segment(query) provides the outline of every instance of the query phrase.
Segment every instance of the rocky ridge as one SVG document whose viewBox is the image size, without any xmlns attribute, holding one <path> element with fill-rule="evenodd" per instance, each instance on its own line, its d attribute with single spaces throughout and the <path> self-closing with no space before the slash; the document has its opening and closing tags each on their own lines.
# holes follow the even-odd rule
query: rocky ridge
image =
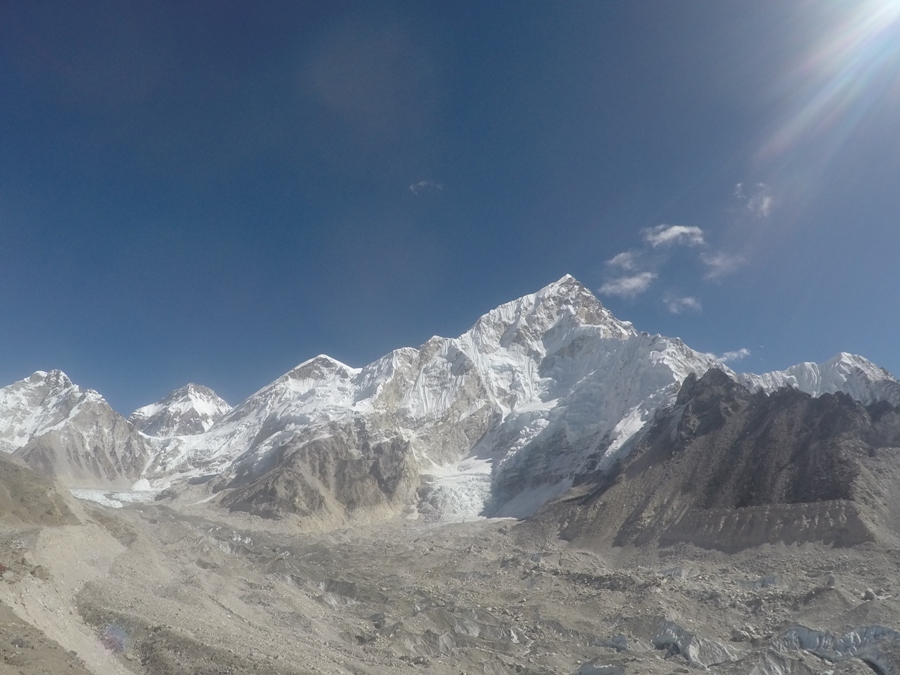
<svg viewBox="0 0 900 675">
<path fill-rule="evenodd" d="M 564 537 L 592 547 L 686 543 L 731 552 L 768 543 L 799 543 L 817 541 L 840 546 L 851 546 L 881 539 L 897 541 L 899 512 L 893 496 L 900 456 L 900 410 L 885 402 L 866 407 L 844 393 L 826 394 L 816 398 L 792 388 L 752 393 L 720 371 L 711 370 L 702 377 L 688 376 L 672 409 L 660 415 L 634 450 L 611 472 L 581 477 L 581 485 L 537 514 L 538 519 L 560 523 Z"/>
</svg>

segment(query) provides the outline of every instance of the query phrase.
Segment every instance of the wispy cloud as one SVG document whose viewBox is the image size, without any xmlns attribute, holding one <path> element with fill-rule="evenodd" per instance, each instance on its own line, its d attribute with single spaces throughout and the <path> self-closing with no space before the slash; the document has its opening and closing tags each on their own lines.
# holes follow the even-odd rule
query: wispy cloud
<svg viewBox="0 0 900 675">
<path fill-rule="evenodd" d="M 428 180 L 422 180 L 410 185 L 409 189 L 413 194 L 417 195 L 424 192 L 433 191 L 443 191 L 443 184 Z"/>
<path fill-rule="evenodd" d="M 656 248 L 660 246 L 682 245 L 691 246 L 705 246 L 704 234 L 701 228 L 695 226 L 673 225 L 662 224 L 657 226 L 644 229 L 641 233 L 644 239 L 651 247 Z"/>
<path fill-rule="evenodd" d="M 744 261 L 742 257 L 721 252 L 702 252 L 699 259 L 706 265 L 707 269 L 705 276 L 706 280 L 717 280 L 734 272 L 741 267 Z"/>
<path fill-rule="evenodd" d="M 629 299 L 634 297 L 646 291 L 657 277 L 656 273 L 648 272 L 642 272 L 634 275 L 619 277 L 611 280 L 603 284 L 599 289 L 599 293 L 606 295 L 616 296 Z"/>
<path fill-rule="evenodd" d="M 604 295 L 616 295 L 622 298 L 632 298 L 646 291 L 656 279 L 656 275 L 652 272 L 640 272 L 640 273 L 625 277 L 619 277 L 608 281 L 600 287 L 600 292 Z"/>
<path fill-rule="evenodd" d="M 698 312 L 702 311 L 702 305 L 698 299 L 690 296 L 681 297 L 673 295 L 667 295 L 662 299 L 668 311 L 673 314 L 680 314 L 684 312 Z"/>
<path fill-rule="evenodd" d="M 715 282 L 737 270 L 746 262 L 741 256 L 716 250 L 708 243 L 706 231 L 695 225 L 673 225 L 665 223 L 639 230 L 643 245 L 620 252 L 604 262 L 605 283 L 597 290 L 603 295 L 632 299 L 650 289 L 663 273 L 678 265 L 679 286 L 684 286 L 686 273 L 702 274 L 704 281 Z M 660 282 L 663 307 L 671 314 L 699 313 L 704 310 L 698 296 L 678 293 Z M 735 186 L 734 197 L 746 203 L 752 203 L 752 207 L 759 217 L 766 217 L 772 208 L 771 197 L 765 184 L 758 184 L 749 198 L 742 183 Z"/>
<path fill-rule="evenodd" d="M 741 348 L 734 351 L 728 351 L 721 355 L 710 354 L 713 358 L 722 363 L 727 363 L 741 360 L 751 355 L 751 351 L 745 348 Z"/>
<path fill-rule="evenodd" d="M 639 267 L 639 253 L 632 251 L 627 251 L 618 254 L 606 262 L 607 265 L 621 269 L 625 271 L 636 271 Z"/>
<path fill-rule="evenodd" d="M 733 194 L 739 200 L 744 202 L 745 208 L 752 212 L 758 218 L 768 218 L 771 214 L 774 207 L 775 201 L 769 186 L 763 183 L 758 183 L 748 190 L 744 183 L 737 183 Z"/>
<path fill-rule="evenodd" d="M 748 201 L 747 208 L 753 212 L 757 217 L 766 218 L 770 215 L 773 205 L 773 199 L 770 195 L 760 194 L 755 195 Z"/>
</svg>

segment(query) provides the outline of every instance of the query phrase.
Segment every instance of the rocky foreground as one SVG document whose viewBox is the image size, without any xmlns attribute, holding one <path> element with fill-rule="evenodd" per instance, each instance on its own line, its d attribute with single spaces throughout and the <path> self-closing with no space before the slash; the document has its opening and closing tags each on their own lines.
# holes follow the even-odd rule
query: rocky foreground
<svg viewBox="0 0 900 675">
<path fill-rule="evenodd" d="M 819 543 L 762 545 L 730 553 L 687 545 L 606 547 L 589 550 L 563 541 L 546 523 L 497 520 L 438 525 L 400 519 L 376 526 L 323 533 L 298 532 L 289 524 L 182 502 L 137 504 L 115 509 L 75 502 L 42 481 L 40 490 L 12 496 L 29 502 L 33 516 L 5 517 L 0 532 L 0 672 L 173 675 L 233 673 L 322 673 L 545 674 L 682 673 L 706 669 L 713 673 L 796 674 L 897 672 L 895 627 L 900 626 L 899 551 L 878 540 L 841 548 Z"/>
</svg>

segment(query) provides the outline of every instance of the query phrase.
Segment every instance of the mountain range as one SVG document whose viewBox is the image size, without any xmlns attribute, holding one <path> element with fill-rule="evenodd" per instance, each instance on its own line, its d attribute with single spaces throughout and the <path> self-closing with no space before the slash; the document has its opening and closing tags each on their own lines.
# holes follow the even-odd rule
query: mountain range
<svg viewBox="0 0 900 675">
<path fill-rule="evenodd" d="M 670 436 L 698 384 L 727 388 L 732 399 L 728 420 L 737 408 L 761 410 L 772 397 L 798 395 L 813 400 L 839 395 L 847 406 L 900 406 L 900 381 L 862 357 L 843 353 L 822 364 L 804 363 L 775 373 L 737 375 L 711 355 L 691 349 L 680 340 L 642 332 L 613 316 L 588 289 L 568 275 L 544 288 L 492 310 L 457 338 L 433 337 L 417 348 L 402 347 L 363 367 L 350 367 L 322 354 L 304 362 L 232 408 L 208 388 L 191 384 L 123 418 L 96 392 L 80 388 L 59 371 L 40 372 L 0 389 L 0 449 L 72 487 L 123 490 L 137 482 L 171 496 L 188 487 L 202 485 L 210 500 L 226 508 L 266 517 L 302 517 L 324 525 L 386 518 L 397 514 L 442 520 L 465 520 L 483 515 L 525 517 L 564 494 L 585 494 L 613 476 L 633 475 L 636 460 Z M 687 448 L 695 441 L 675 434 Z"/>
</svg>

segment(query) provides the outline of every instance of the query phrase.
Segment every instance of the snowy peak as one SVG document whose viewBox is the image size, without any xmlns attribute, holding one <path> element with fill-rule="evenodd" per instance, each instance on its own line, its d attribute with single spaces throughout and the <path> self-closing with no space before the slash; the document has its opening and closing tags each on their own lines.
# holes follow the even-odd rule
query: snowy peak
<svg viewBox="0 0 900 675">
<path fill-rule="evenodd" d="M 39 370 L 26 378 L 0 389 L 0 420 L 4 421 L 0 427 L 0 450 L 10 453 L 24 446 L 35 436 L 57 427 L 72 415 L 79 406 L 104 401 L 96 391 L 78 388 L 60 369 L 47 372 Z"/>
<path fill-rule="evenodd" d="M 322 354 L 304 362 L 254 394 L 201 435 L 168 439 L 147 476 L 153 479 L 175 471 L 222 470 L 248 485 L 280 464 L 286 452 L 299 453 L 315 444 L 344 442 L 364 432 L 368 443 L 403 439 L 399 446 L 412 455 L 385 459 L 389 465 L 416 467 L 427 481 L 430 513 L 439 518 L 482 514 L 490 498 L 498 504 L 517 499 L 515 507 L 498 512 L 523 516 L 584 472 L 613 461 L 659 407 L 672 400 L 682 379 L 691 371 L 699 375 L 718 365 L 710 356 L 690 350 L 681 341 L 637 332 L 630 323 L 617 320 L 586 287 L 568 275 L 548 286 L 489 311 L 457 338 L 433 337 L 417 348 L 401 348 L 358 370 Z M 539 497 L 518 495 L 543 485 Z M 334 484 L 333 475 L 318 475 L 322 485 Z"/>
<path fill-rule="evenodd" d="M 71 485 L 81 486 L 100 485 L 128 485 L 138 478 L 145 467 L 152 451 L 130 423 L 112 409 L 106 401 L 95 391 L 78 387 L 61 371 L 55 370 L 49 372 L 39 371 L 27 378 L 0 389 L 0 450 L 13 453 L 39 472 L 56 477 Z"/>
<path fill-rule="evenodd" d="M 283 378 L 300 382 L 325 382 L 337 379 L 348 379 L 358 372 L 358 369 L 354 369 L 327 355 L 319 355 L 302 363 L 284 375 Z"/>
<path fill-rule="evenodd" d="M 865 405 L 884 400 L 894 405 L 900 405 L 900 383 L 889 372 L 860 356 L 842 352 L 821 364 L 806 362 L 795 365 L 781 371 L 775 371 L 759 375 L 747 373 L 738 376 L 739 381 L 753 391 L 762 390 L 770 393 L 780 388 L 791 387 L 810 394 L 815 397 L 828 393 L 844 392 Z"/>
<path fill-rule="evenodd" d="M 133 412 L 129 419 L 138 430 L 149 436 L 161 437 L 199 434 L 205 432 L 220 418 L 231 410 L 231 406 L 210 389 L 200 385 L 190 383 L 185 386 L 172 392 L 161 400 L 147 406 L 142 407 Z"/>
<path fill-rule="evenodd" d="M 604 337 L 624 338 L 635 333 L 630 323 L 618 321 L 586 287 L 568 274 L 561 279 L 534 293 L 504 304 L 482 316 L 468 332 L 461 337 L 483 346 L 497 346 L 505 348 L 518 344 L 525 348 L 538 348 L 546 333 L 558 323 L 600 326 Z"/>
</svg>

